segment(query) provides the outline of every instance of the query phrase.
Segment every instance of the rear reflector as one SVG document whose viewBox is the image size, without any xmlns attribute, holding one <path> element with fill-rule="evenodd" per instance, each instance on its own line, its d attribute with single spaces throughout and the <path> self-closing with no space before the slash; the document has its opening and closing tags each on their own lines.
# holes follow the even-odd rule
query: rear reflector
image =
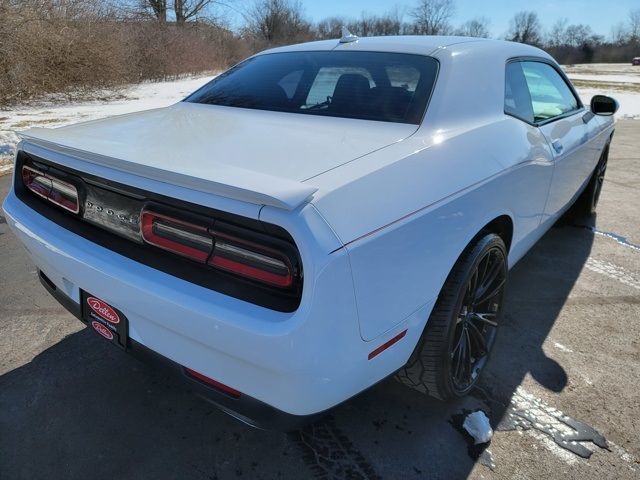
<svg viewBox="0 0 640 480">
<path fill-rule="evenodd" d="M 64 181 L 52 175 L 44 173 L 29 167 L 23 165 L 22 172 L 22 178 L 24 186 L 37 195 L 70 212 L 77 214 L 80 211 L 77 188 L 72 184 Z"/>
<path fill-rule="evenodd" d="M 406 334 L 408 330 L 404 330 L 394 337 L 385 343 L 374 350 L 368 355 L 368 359 L 370 360 L 381 353 L 385 350 L 393 345 L 403 338 Z"/>
<path fill-rule="evenodd" d="M 187 376 L 191 377 L 200 381 L 215 389 L 220 391 L 233 398 L 239 399 L 242 393 L 204 375 L 191 369 L 184 367 L 184 370 Z"/>
<path fill-rule="evenodd" d="M 150 211 L 144 210 L 141 215 L 142 235 L 146 242 L 169 251 L 203 263 L 207 261 L 213 247 L 213 239 L 209 234 L 206 226 L 200 226 Z"/>
</svg>

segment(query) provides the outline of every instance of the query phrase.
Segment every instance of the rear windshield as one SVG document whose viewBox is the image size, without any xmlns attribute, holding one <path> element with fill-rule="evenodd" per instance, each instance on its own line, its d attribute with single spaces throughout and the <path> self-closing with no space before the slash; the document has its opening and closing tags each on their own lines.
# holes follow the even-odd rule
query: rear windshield
<svg viewBox="0 0 640 480">
<path fill-rule="evenodd" d="M 196 103 L 265 110 L 415 124 L 420 123 L 435 81 L 438 65 L 434 58 L 425 56 L 399 53 L 313 51 L 309 52 L 286 52 L 260 55 L 249 59 L 220 75 L 190 96 L 184 101 Z"/>
</svg>

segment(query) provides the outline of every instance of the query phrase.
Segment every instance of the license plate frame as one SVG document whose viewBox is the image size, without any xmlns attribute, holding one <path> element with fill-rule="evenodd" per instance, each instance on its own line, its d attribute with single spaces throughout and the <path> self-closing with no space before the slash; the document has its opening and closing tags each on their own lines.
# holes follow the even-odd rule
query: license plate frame
<svg viewBox="0 0 640 480">
<path fill-rule="evenodd" d="M 128 345 L 128 319 L 120 310 L 98 297 L 81 289 L 81 299 L 82 321 L 93 331 L 125 351 Z"/>
</svg>

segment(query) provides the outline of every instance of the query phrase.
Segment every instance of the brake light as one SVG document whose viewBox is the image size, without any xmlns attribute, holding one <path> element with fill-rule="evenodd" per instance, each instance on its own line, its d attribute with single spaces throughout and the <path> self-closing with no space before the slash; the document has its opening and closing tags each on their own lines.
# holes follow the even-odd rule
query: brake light
<svg viewBox="0 0 640 480">
<path fill-rule="evenodd" d="M 214 229 L 208 229 L 205 225 L 209 221 L 204 219 L 200 225 L 150 210 L 144 209 L 141 215 L 141 233 L 145 242 L 171 252 L 234 274 L 269 285 L 281 288 L 292 287 L 294 279 L 294 270 L 287 255 L 273 248 Z"/>
<path fill-rule="evenodd" d="M 293 282 L 292 268 L 286 256 L 275 250 L 219 232 L 213 231 L 215 242 L 213 254 L 209 260 L 210 265 L 239 275 L 248 278 L 282 288 L 290 287 Z"/>
<path fill-rule="evenodd" d="M 142 237 L 148 243 L 205 264 L 213 248 L 213 239 L 210 235 L 206 226 L 201 226 L 144 209 L 141 215 Z"/>
<path fill-rule="evenodd" d="M 50 174 L 41 172 L 31 167 L 23 166 L 22 171 L 22 178 L 24 186 L 37 195 L 66 210 L 75 214 L 80 212 L 78 189 L 72 184 L 64 181 Z"/>
</svg>

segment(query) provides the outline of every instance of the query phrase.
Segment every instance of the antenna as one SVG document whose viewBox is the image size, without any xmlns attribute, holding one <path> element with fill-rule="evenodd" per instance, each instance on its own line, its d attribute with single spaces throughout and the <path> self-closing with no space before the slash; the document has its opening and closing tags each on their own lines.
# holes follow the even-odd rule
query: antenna
<svg viewBox="0 0 640 480">
<path fill-rule="evenodd" d="M 342 35 L 339 41 L 341 43 L 349 43 L 357 41 L 359 37 L 351 33 L 346 26 L 342 26 L 341 31 L 341 35 Z"/>
</svg>

